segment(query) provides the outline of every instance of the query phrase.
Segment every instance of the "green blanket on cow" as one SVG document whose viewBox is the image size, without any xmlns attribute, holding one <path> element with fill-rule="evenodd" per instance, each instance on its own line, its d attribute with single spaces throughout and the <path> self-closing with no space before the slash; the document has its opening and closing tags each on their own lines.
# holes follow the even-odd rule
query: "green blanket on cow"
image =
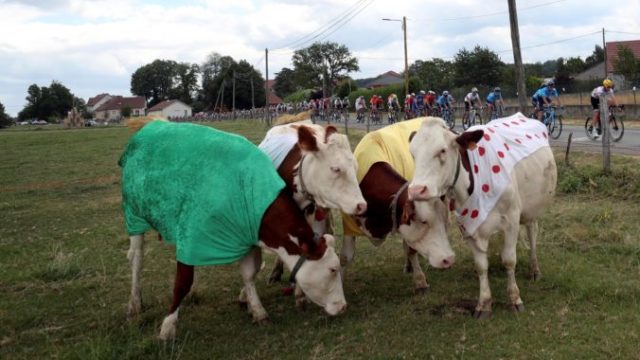
<svg viewBox="0 0 640 360">
<path fill-rule="evenodd" d="M 265 212 L 284 186 L 268 157 L 254 145 L 242 137 L 203 126 L 191 124 L 178 124 L 161 121 L 154 121 L 147 124 L 131 138 L 119 162 L 122 169 L 122 184 L 123 206 L 128 234 L 133 235 L 141 234 L 153 228 L 158 231 L 168 243 L 176 245 L 176 257 L 178 261 L 190 265 L 212 265 L 233 263 L 244 256 L 257 243 L 261 221 Z"/>
</svg>

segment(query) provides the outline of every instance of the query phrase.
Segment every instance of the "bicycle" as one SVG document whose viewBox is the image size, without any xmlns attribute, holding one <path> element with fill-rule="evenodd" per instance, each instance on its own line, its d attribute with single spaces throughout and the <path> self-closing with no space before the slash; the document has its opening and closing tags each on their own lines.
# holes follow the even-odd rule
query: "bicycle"
<svg viewBox="0 0 640 360">
<path fill-rule="evenodd" d="M 477 124 L 481 125 L 483 124 L 481 115 L 479 111 L 474 106 L 469 112 L 464 115 L 463 114 L 462 125 L 464 130 L 467 130 L 468 128 Z"/>
<path fill-rule="evenodd" d="M 372 108 L 369 115 L 369 119 L 371 124 L 379 124 L 380 122 L 380 118 L 378 110 L 376 108 Z"/>
<path fill-rule="evenodd" d="M 390 107 L 388 114 L 388 123 L 391 124 L 392 124 L 398 121 L 398 116 L 396 108 L 392 107 Z"/>
<path fill-rule="evenodd" d="M 455 120 L 454 116 L 453 109 L 445 108 L 443 109 L 442 110 L 442 118 L 446 123 L 449 128 L 449 129 L 453 129 L 455 125 Z"/>
<path fill-rule="evenodd" d="M 609 133 L 610 137 L 613 142 L 617 142 L 621 140 L 624 134 L 624 123 L 621 117 L 617 119 L 613 111 L 617 109 L 613 106 L 609 106 Z M 597 140 L 597 138 L 592 135 L 591 115 L 586 119 L 585 126 L 585 130 L 587 137 L 591 140 Z M 599 136 L 602 132 L 601 126 L 601 122 L 598 122 L 596 130 Z M 617 108 L 620 112 L 624 111 L 624 105 Z"/>
<path fill-rule="evenodd" d="M 492 110 L 490 116 L 490 121 L 499 118 L 503 117 L 504 111 L 503 105 L 501 104 L 497 106 L 492 106 Z"/>
<path fill-rule="evenodd" d="M 558 139 L 562 131 L 563 125 L 563 116 L 560 114 L 556 114 L 556 106 L 546 106 L 544 109 L 543 122 L 547 128 L 549 136 L 554 139 Z M 563 107 L 560 108 L 562 111 Z"/>
</svg>

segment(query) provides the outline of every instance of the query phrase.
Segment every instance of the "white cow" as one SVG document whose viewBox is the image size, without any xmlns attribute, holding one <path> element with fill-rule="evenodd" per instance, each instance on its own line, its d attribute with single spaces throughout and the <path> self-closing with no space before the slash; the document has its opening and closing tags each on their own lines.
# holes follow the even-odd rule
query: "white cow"
<svg viewBox="0 0 640 360">
<path fill-rule="evenodd" d="M 490 317 L 492 309 L 492 299 L 488 279 L 488 262 L 487 255 L 489 239 L 495 232 L 503 231 L 505 239 L 501 256 L 508 275 L 507 289 L 511 308 L 515 311 L 523 311 L 524 307 L 515 278 L 516 252 L 519 224 L 525 224 L 531 246 L 530 257 L 531 276 L 536 280 L 540 275 L 536 252 L 536 244 L 538 232 L 538 218 L 552 199 L 556 188 L 557 172 L 554 156 L 548 144 L 546 127 L 539 122 L 529 119 L 519 113 L 510 117 L 494 120 L 486 125 L 476 126 L 459 135 L 451 132 L 440 118 L 427 118 L 411 140 L 410 150 L 415 159 L 416 169 L 409 191 L 409 196 L 416 201 L 416 213 L 420 219 L 430 205 L 427 200 L 447 195 L 454 200 L 460 228 L 473 253 L 480 283 L 480 295 L 473 315 L 478 318 Z"/>
</svg>

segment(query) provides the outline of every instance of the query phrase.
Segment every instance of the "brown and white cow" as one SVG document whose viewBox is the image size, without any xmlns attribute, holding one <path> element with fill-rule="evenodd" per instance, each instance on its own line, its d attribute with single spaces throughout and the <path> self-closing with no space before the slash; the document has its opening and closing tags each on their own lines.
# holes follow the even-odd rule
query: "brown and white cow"
<svg viewBox="0 0 640 360">
<path fill-rule="evenodd" d="M 341 251 L 341 263 L 344 268 L 353 261 L 355 250 L 355 240 L 357 235 L 367 236 L 374 245 L 380 245 L 389 234 L 398 233 L 403 239 L 404 248 L 408 262 L 404 265 L 407 272 L 413 271 L 416 292 L 427 290 L 429 286 L 420 265 L 417 252 L 428 259 L 432 267 L 439 268 L 449 268 L 455 260 L 455 256 L 446 238 L 435 236 L 441 232 L 446 232 L 448 211 L 442 199 L 432 199 L 433 211 L 430 212 L 428 221 L 417 221 L 414 215 L 414 204 L 408 197 L 408 179 L 412 179 L 415 166 L 409 150 L 409 134 L 420 126 L 420 120 L 413 119 L 388 126 L 365 135 L 353 152 L 358 164 L 358 175 L 360 189 L 367 202 L 367 212 L 361 216 L 353 216 L 343 215 L 344 240 Z M 429 232 L 434 226 L 438 229 Z"/>
<path fill-rule="evenodd" d="M 142 308 L 140 280 L 142 265 L 144 232 L 152 228 L 157 230 L 166 241 L 176 245 L 177 268 L 172 302 L 168 314 L 163 321 L 159 337 L 166 340 L 175 336 L 180 303 L 190 290 L 193 280 L 194 266 L 222 264 L 239 261 L 244 284 L 240 300 L 247 303 L 254 322 L 268 321 L 268 316 L 259 299 L 254 281 L 261 264 L 261 248 L 275 253 L 292 272 L 292 277 L 311 300 L 322 307 L 330 315 L 340 314 L 346 309 L 339 264 L 333 235 L 315 235 L 292 197 L 283 189 L 284 185 L 267 158 L 257 147 L 240 137 L 197 125 L 150 122 L 131 139 L 120 162 L 122 168 L 123 204 L 128 231 L 130 235 L 130 248 L 127 255 L 132 269 L 131 296 L 128 307 L 130 317 L 139 314 Z M 236 234 L 251 238 L 239 245 L 229 240 Z M 236 179 L 241 186 L 240 191 L 234 196 L 229 179 Z M 218 159 L 223 155 L 239 164 L 234 164 Z M 166 187 L 165 183 L 173 181 L 180 187 Z M 210 193 L 206 190 L 216 186 L 224 187 Z M 233 212 L 238 212 L 240 221 L 231 217 Z M 181 234 L 186 235 L 190 242 L 181 241 Z M 210 132 L 214 134 L 212 138 L 207 137 Z"/>
<path fill-rule="evenodd" d="M 353 215 L 363 214 L 367 210 L 367 205 L 358 186 L 356 177 L 357 165 L 352 153 L 348 139 L 345 135 L 339 133 L 334 126 L 321 127 L 307 120 L 276 126 L 269 130 L 259 146 L 272 160 L 292 197 L 303 211 L 314 231 L 319 234 L 331 232 L 328 223 L 329 209 L 334 208 Z M 280 280 L 283 271 L 282 262 L 276 261 L 269 277 L 269 284 Z M 297 304 L 301 306 L 301 293 L 297 292 Z"/>
<path fill-rule="evenodd" d="M 513 311 L 523 311 L 524 307 L 515 277 L 517 239 L 520 223 L 525 225 L 530 245 L 530 264 L 532 277 L 536 280 L 540 275 L 536 252 L 538 229 L 538 219 L 552 199 L 556 188 L 557 170 L 553 154 L 548 144 L 546 126 L 519 113 L 510 117 L 495 120 L 485 125 L 473 127 L 459 135 L 451 132 L 441 118 L 427 118 L 412 139 L 410 148 L 417 165 L 415 175 L 409 189 L 409 197 L 415 200 L 417 217 L 424 218 L 424 212 L 432 212 L 432 200 L 447 195 L 454 200 L 460 228 L 473 253 L 480 284 L 480 295 L 473 315 L 478 318 L 489 317 L 492 311 L 492 299 L 489 285 L 487 252 L 491 235 L 499 231 L 503 232 L 505 237 L 501 257 L 508 274 L 507 287 L 509 302 Z M 437 236 L 446 237 L 446 232 L 440 232 Z M 440 229 L 436 226 L 429 231 Z"/>
</svg>

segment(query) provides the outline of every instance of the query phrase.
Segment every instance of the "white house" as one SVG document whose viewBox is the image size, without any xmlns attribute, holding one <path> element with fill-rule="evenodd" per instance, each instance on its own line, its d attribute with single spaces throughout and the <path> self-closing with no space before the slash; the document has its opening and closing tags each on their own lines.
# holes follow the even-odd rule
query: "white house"
<svg viewBox="0 0 640 360">
<path fill-rule="evenodd" d="M 166 100 L 157 104 L 149 109 L 147 113 L 148 116 L 157 116 L 169 119 L 188 117 L 192 116 L 192 108 L 189 106 L 178 100 Z"/>
<path fill-rule="evenodd" d="M 95 109 L 95 118 L 100 121 L 120 121 L 122 118 L 122 110 L 125 108 L 129 108 L 131 116 L 136 117 L 145 115 L 146 107 L 146 99 L 142 96 L 127 97 L 117 96 L 108 96 L 111 98 Z"/>
</svg>

